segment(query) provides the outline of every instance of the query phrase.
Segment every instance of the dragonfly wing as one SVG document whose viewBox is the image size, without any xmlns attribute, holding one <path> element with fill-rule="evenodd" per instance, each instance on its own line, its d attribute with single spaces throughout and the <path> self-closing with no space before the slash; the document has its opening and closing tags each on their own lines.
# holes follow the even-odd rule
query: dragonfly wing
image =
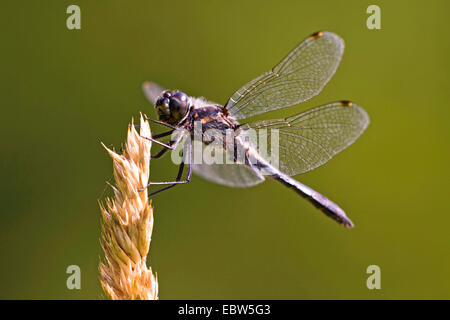
<svg viewBox="0 0 450 320">
<path fill-rule="evenodd" d="M 153 82 L 147 81 L 142 84 L 142 89 L 147 99 L 154 105 L 156 104 L 156 101 L 159 96 L 165 89 L 159 85 Z"/>
<path fill-rule="evenodd" d="M 198 154 L 201 161 L 196 160 L 195 150 L 194 152 L 193 165 L 193 170 L 195 174 L 209 181 L 220 184 L 232 187 L 249 187 L 260 183 L 264 181 L 264 177 L 259 172 L 244 164 L 235 162 L 232 160 L 232 156 L 224 150 L 221 143 L 216 144 L 212 143 L 208 145 L 202 143 L 198 146 L 202 146 L 202 154 Z M 212 160 L 211 154 L 214 154 L 214 161 Z M 209 151 L 214 149 L 214 152 Z"/>
<path fill-rule="evenodd" d="M 215 183 L 237 188 L 242 187 L 248 187 L 256 185 L 264 181 L 264 177 L 246 165 L 240 164 L 193 164 L 193 170 L 195 174 L 207 180 Z"/>
<path fill-rule="evenodd" d="M 276 66 L 243 86 L 231 96 L 226 105 L 231 115 L 237 119 L 241 119 L 274 110 L 298 104 L 315 96 L 320 92 L 334 74 L 342 57 L 344 49 L 344 41 L 334 33 L 326 32 L 318 32 L 307 38 L 294 49 Z"/>
<path fill-rule="evenodd" d="M 284 119 L 251 122 L 243 126 L 244 136 L 249 129 L 256 129 L 256 134 L 261 138 L 261 130 L 266 129 L 267 137 L 267 151 L 278 149 L 278 165 L 280 170 L 291 176 L 307 172 L 321 166 L 338 153 L 353 143 L 364 131 L 370 122 L 367 113 L 359 106 L 346 100 L 317 107 L 294 116 Z M 278 135 L 278 139 L 274 139 L 273 135 Z"/>
</svg>

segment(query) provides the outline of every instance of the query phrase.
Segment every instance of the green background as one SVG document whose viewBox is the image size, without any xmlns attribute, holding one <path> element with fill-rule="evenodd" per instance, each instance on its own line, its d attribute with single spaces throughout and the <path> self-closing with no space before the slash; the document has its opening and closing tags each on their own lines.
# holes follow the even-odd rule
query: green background
<svg viewBox="0 0 450 320">
<path fill-rule="evenodd" d="M 370 113 L 371 125 L 354 145 L 321 168 L 296 178 L 324 194 L 344 208 L 357 226 L 350 231 L 340 227 L 292 192 L 272 180 L 250 189 L 234 189 L 211 184 L 195 176 L 192 182 L 154 197 L 155 223 L 149 262 L 158 275 L 161 299 L 389 299 L 450 298 L 449 211 L 449 70 L 448 1 L 85 1 L 6 1 L 1 3 L 1 146 L 0 299 L 102 299 L 98 276 L 100 217 L 97 200 L 104 198 L 105 182 L 112 177 L 112 162 L 99 141 L 118 150 L 125 139 L 127 124 L 142 111 L 155 117 L 153 106 L 144 99 L 140 86 L 147 79 L 222 103 L 239 87 L 262 72 L 268 70 L 304 38 L 318 30 L 334 31 L 346 41 L 346 52 L 337 73 L 320 95 L 302 105 L 272 113 L 273 117 L 286 116 L 324 103 L 344 99 L 355 101 Z M 152 162 L 152 180 L 158 181 L 176 176 L 176 167 L 167 159 Z M 82 30 L 66 29 L 66 7 L 72 3 L 81 6 Z M 82 273 L 81 290 L 66 289 L 66 267 L 72 264 L 79 265 Z M 368 30 L 366 9 L 371 3 L 381 6 L 381 30 Z M 366 268 L 374 264 L 381 267 L 381 290 L 368 290 Z"/>
</svg>

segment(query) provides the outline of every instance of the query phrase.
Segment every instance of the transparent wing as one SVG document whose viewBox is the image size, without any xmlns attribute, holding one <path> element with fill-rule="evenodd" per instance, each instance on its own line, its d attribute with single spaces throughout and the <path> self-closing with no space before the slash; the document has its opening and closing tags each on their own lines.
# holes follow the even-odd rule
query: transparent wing
<svg viewBox="0 0 450 320">
<path fill-rule="evenodd" d="M 264 177 L 256 172 L 248 166 L 239 164 L 193 164 L 193 170 L 195 174 L 207 180 L 215 183 L 237 188 L 242 187 L 248 187 L 256 185 L 264 181 Z"/>
<path fill-rule="evenodd" d="M 250 167 L 246 165 L 233 162 L 230 157 L 226 160 L 225 156 L 226 154 L 225 150 L 217 146 L 214 153 L 216 160 L 219 158 L 224 160 L 222 161 L 216 161 L 215 163 L 207 164 L 208 158 L 205 154 L 209 151 L 212 145 L 206 145 L 203 143 L 201 144 L 203 153 L 202 161 L 196 161 L 194 154 L 193 164 L 193 170 L 195 174 L 209 181 L 231 187 L 249 187 L 260 183 L 264 181 L 264 176 Z M 196 164 L 197 162 L 201 164 Z M 217 164 L 222 163 L 224 164 Z"/>
<path fill-rule="evenodd" d="M 156 104 L 156 101 L 159 96 L 165 89 L 159 85 L 153 82 L 147 81 L 142 84 L 142 89 L 147 99 L 154 105 Z"/>
<path fill-rule="evenodd" d="M 328 32 L 319 32 L 312 35 L 303 41 L 293 50 L 277 65 L 271 70 L 262 74 L 242 87 L 231 96 L 226 105 L 231 115 L 238 119 L 242 119 L 262 113 L 298 104 L 311 98 L 319 93 L 334 74 L 342 57 L 344 49 L 344 42 L 338 35 Z"/>
<path fill-rule="evenodd" d="M 364 131 L 370 122 L 367 113 L 359 106 L 346 100 L 317 107 L 286 119 L 270 120 L 254 122 L 243 125 L 243 134 L 247 135 L 249 129 L 254 129 L 258 137 L 265 136 L 260 133 L 267 133 L 267 151 L 274 150 L 278 160 L 279 169 L 287 174 L 292 176 L 312 170 L 325 163 L 338 153 L 353 143 Z M 262 150 L 257 150 L 262 154 Z M 258 145 L 261 146 L 261 140 Z M 260 130 L 268 130 L 263 132 Z"/>
</svg>

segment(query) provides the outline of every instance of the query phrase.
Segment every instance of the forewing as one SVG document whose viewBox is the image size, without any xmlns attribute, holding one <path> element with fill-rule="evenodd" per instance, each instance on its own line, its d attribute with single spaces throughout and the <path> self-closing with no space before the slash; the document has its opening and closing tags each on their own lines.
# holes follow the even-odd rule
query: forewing
<svg viewBox="0 0 450 320">
<path fill-rule="evenodd" d="M 353 143 L 364 131 L 370 122 L 367 113 L 359 106 L 346 100 L 317 107 L 286 119 L 268 120 L 249 123 L 243 126 L 244 131 L 253 128 L 261 137 L 261 130 L 267 130 L 267 150 L 277 150 L 278 144 L 278 163 L 280 170 L 291 176 L 303 173 L 312 170 L 325 163 L 338 153 Z M 278 142 L 273 136 L 278 134 Z"/>
<path fill-rule="evenodd" d="M 147 81 L 142 84 L 142 89 L 147 99 L 154 105 L 156 104 L 156 101 L 159 96 L 165 89 L 159 85 L 153 82 Z"/>
<path fill-rule="evenodd" d="M 293 50 L 277 65 L 271 70 L 262 74 L 242 87 L 231 96 L 226 105 L 231 115 L 238 119 L 242 119 L 262 113 L 298 104 L 315 96 L 320 92 L 334 74 L 342 57 L 344 49 L 344 41 L 334 33 L 326 32 L 319 32 L 310 36 L 302 42 Z"/>
</svg>

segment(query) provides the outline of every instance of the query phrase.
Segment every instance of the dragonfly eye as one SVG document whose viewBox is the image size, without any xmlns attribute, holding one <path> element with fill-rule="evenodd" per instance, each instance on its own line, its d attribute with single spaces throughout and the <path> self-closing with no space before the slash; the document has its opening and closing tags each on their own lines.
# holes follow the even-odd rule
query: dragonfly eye
<svg viewBox="0 0 450 320">
<path fill-rule="evenodd" d="M 185 93 L 181 92 L 174 92 L 170 97 L 169 106 L 171 115 L 175 120 L 180 121 L 186 114 L 188 110 L 188 97 Z"/>
<path fill-rule="evenodd" d="M 166 122 L 170 117 L 169 99 L 163 96 L 161 96 L 157 101 L 155 107 L 159 116 L 159 120 L 162 121 Z"/>
</svg>

